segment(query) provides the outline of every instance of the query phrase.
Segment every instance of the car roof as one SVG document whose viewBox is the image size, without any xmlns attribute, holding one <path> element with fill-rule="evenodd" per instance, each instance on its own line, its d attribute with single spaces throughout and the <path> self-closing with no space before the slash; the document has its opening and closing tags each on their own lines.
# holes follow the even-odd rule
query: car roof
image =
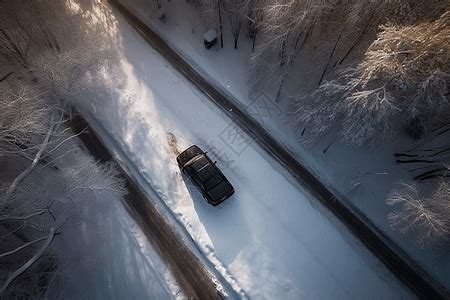
<svg viewBox="0 0 450 300">
<path fill-rule="evenodd" d="M 221 182 L 225 180 L 224 176 L 218 168 L 203 154 L 201 154 L 192 159 L 188 164 L 195 172 L 199 178 L 204 184 L 207 189 L 211 189 Z"/>
<path fill-rule="evenodd" d="M 209 161 L 205 154 L 198 154 L 193 157 L 187 162 L 186 162 L 185 166 L 189 166 L 196 171 L 198 170 L 206 164 L 210 162 Z"/>
</svg>

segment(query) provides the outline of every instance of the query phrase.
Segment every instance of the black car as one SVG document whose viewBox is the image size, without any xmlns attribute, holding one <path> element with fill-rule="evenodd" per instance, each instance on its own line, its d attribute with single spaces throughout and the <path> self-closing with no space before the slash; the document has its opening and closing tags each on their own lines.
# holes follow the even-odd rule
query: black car
<svg viewBox="0 0 450 300">
<path fill-rule="evenodd" d="M 193 145 L 178 155 L 177 160 L 179 166 L 182 172 L 188 176 L 202 193 L 206 200 L 211 204 L 215 206 L 221 203 L 228 198 L 234 193 L 234 188 L 219 169 L 216 165 L 216 162 L 212 162 L 205 152 L 203 152 L 198 146 Z"/>
</svg>

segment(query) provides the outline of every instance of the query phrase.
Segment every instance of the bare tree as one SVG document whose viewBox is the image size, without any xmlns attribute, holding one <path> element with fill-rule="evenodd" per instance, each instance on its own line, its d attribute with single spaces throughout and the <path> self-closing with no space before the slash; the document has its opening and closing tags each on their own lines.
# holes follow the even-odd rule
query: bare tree
<svg viewBox="0 0 450 300">
<path fill-rule="evenodd" d="M 21 15 L 19 6 L 15 3 L 11 1 L 0 1 L 0 55 L 4 57 L 9 63 L 18 64 L 26 69 L 29 63 L 28 59 L 30 47 L 33 39 L 33 35 L 35 31 L 35 26 L 30 26 L 30 23 L 25 25 L 24 19 L 28 19 L 29 15 L 29 11 L 23 11 Z"/>
<path fill-rule="evenodd" d="M 0 1 L 3 18 L 0 23 L 0 29 L 7 33 L 8 39 L 0 41 L 2 52 L 11 66 L 19 64 L 25 71 L 21 82 L 1 82 L 0 97 L 0 159 L 5 163 L 10 162 L 12 167 L 0 171 L 0 227 L 8 232 L 1 237 L 7 239 L 20 234 L 24 236 L 14 249 L 2 249 L 0 260 L 28 251 L 32 255 L 12 268 L 10 272 L 0 279 L 0 294 L 3 295 L 12 284 L 46 254 L 54 239 L 66 226 L 76 226 L 83 217 L 82 199 L 88 199 L 87 193 L 93 193 L 103 199 L 105 193 L 123 194 L 124 188 L 114 165 L 97 163 L 81 151 L 74 140 L 80 133 L 72 133 L 68 127 L 72 106 L 85 102 L 89 91 L 95 87 L 95 78 L 107 69 L 110 53 L 102 28 L 81 4 L 70 7 L 67 1 L 30 1 Z M 27 4 L 30 12 L 26 21 L 16 15 Z M 33 37 L 25 41 L 21 38 L 31 32 Z M 16 24 L 18 29 L 13 31 L 11 24 Z"/>
<path fill-rule="evenodd" d="M 118 172 L 113 164 L 100 165 L 80 150 L 70 155 L 72 161 L 67 161 L 67 156 L 62 169 L 54 170 L 50 169 L 45 165 L 36 169 L 33 174 L 28 174 L 28 178 L 20 182 L 20 189 L 16 190 L 11 196 L 0 199 L 0 225 L 9 224 L 30 224 L 39 234 L 34 238 L 14 248 L 0 254 L 0 260 L 5 258 L 35 245 L 40 245 L 32 257 L 9 274 L 7 278 L 1 283 L 0 294 L 2 294 L 15 279 L 30 268 L 33 264 L 45 254 L 52 243 L 53 239 L 66 228 L 70 226 L 76 226 L 83 218 L 83 199 L 89 199 L 89 193 L 93 193 L 100 199 L 110 196 L 104 192 L 111 192 L 121 195 L 124 191 L 123 183 L 118 177 Z"/>
<path fill-rule="evenodd" d="M 199 10 L 202 21 L 206 27 L 207 29 L 212 28 L 217 30 L 219 28 L 218 17 L 219 19 L 218 10 L 218 5 L 221 0 L 195 0 L 197 1 L 192 1 L 191 4 L 195 6 L 195 8 Z"/>
<path fill-rule="evenodd" d="M 29 55 L 33 55 L 36 51 L 47 50 L 47 48 L 57 51 L 61 50 L 60 49 L 56 35 L 57 32 L 67 31 L 73 21 L 71 17 L 65 10 L 65 1 L 52 1 L 48 0 L 34 1 L 28 1 L 24 0 L 12 1 L 2 0 L 0 3 L 0 54 L 7 58 L 10 63 L 16 62 L 25 68 L 29 68 Z M 27 10 L 22 8 L 27 6 Z"/>
<path fill-rule="evenodd" d="M 13 281 L 27 270 L 46 253 L 56 235 L 62 232 L 64 228 L 78 224 L 82 218 L 82 199 L 87 199 L 86 192 L 93 193 L 102 199 L 107 191 L 121 196 L 124 192 L 123 182 L 119 177 L 115 166 L 111 164 L 99 164 L 80 150 L 73 140 L 78 134 L 69 133 L 65 111 L 62 107 L 46 104 L 48 99 L 36 96 L 35 92 L 21 92 L 16 95 L 12 94 L 0 95 L 0 105 L 5 109 L 0 112 L 10 117 L 3 119 L 0 128 L 0 159 L 12 162 L 14 172 L 0 172 L 0 187 L 2 191 L 0 198 L 0 228 L 12 228 L 7 235 L 16 235 L 28 227 L 39 233 L 25 240 L 15 248 L 0 253 L 0 259 L 4 259 L 28 249 L 34 249 L 34 254 L 14 270 L 1 282 L 0 294 L 4 293 Z"/>
<path fill-rule="evenodd" d="M 277 88 L 276 100 L 278 99 L 282 88 L 289 74 L 303 43 L 310 35 L 316 21 L 330 8 L 330 4 L 325 1 L 293 0 L 286 0 L 284 1 L 269 2 L 260 8 L 262 14 L 260 27 L 260 39 L 251 58 L 250 67 L 250 81 L 251 89 L 256 90 L 268 82 L 276 82 Z"/>
<path fill-rule="evenodd" d="M 38 141 L 37 136 L 44 134 L 48 129 L 48 121 L 50 117 L 52 109 L 35 90 L 26 86 L 22 86 L 17 92 L 12 90 L 2 89 L 0 93 L 0 150 L 3 154 L 20 152 L 25 154 L 27 151 L 36 149 L 41 141 Z"/>
<path fill-rule="evenodd" d="M 8 29 L 0 29 L 0 53 L 5 56 L 11 61 L 15 61 L 25 68 L 28 67 L 28 54 L 30 42 L 31 37 L 17 28 L 12 28 Z"/>
<path fill-rule="evenodd" d="M 312 135 L 319 136 L 337 125 L 342 139 L 352 144 L 360 145 L 368 143 L 375 143 L 391 138 L 399 129 L 407 127 L 411 122 L 419 120 L 425 133 L 436 124 L 436 119 L 444 121 L 450 112 L 450 103 L 448 99 L 448 91 L 450 84 L 450 45 L 447 40 L 450 33 L 450 13 L 447 12 L 436 20 L 409 26 L 383 26 L 378 38 L 369 48 L 363 61 L 353 68 L 346 69 L 337 80 L 323 84 L 312 95 L 298 99 L 297 121 L 310 123 Z M 318 124 L 328 119 L 327 125 Z"/>
<path fill-rule="evenodd" d="M 242 26 L 242 25 L 248 14 L 249 10 L 250 0 L 226 0 L 222 3 L 224 3 L 224 10 L 227 14 L 230 24 L 230 26 L 234 41 L 234 49 L 237 49 L 238 44 L 238 40 Z"/>
<path fill-rule="evenodd" d="M 255 49 L 257 36 L 263 19 L 263 10 L 266 4 L 266 0 L 260 1 L 254 0 L 250 0 L 249 5 L 249 10 L 247 18 L 248 35 L 252 40 L 252 53 L 254 53 Z"/>
<path fill-rule="evenodd" d="M 256 7 L 259 7 L 263 1 L 243 0 L 199 0 L 194 3 L 199 7 L 202 16 L 205 23 L 208 28 L 213 28 L 219 31 L 221 46 L 223 49 L 223 19 L 228 18 L 232 35 L 234 40 L 234 48 L 236 49 L 238 45 L 238 41 L 242 26 L 244 22 L 251 19 L 251 14 L 256 12 Z"/>
<path fill-rule="evenodd" d="M 447 182 L 442 181 L 435 192 L 429 197 L 424 197 L 420 195 L 417 186 L 409 184 L 402 184 L 401 188 L 391 193 L 387 200 L 387 204 L 396 206 L 396 210 L 392 211 L 388 216 L 389 221 L 393 227 L 398 229 L 402 232 L 415 231 L 419 232 L 420 236 L 418 242 L 423 245 L 425 242 L 438 240 L 442 240 L 450 238 L 450 186 Z"/>
</svg>

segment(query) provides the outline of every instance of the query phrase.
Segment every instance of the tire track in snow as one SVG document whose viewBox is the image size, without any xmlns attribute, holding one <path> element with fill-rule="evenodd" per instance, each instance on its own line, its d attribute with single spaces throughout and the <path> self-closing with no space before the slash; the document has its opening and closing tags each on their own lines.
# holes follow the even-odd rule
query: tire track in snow
<svg viewBox="0 0 450 300">
<path fill-rule="evenodd" d="M 72 120 L 71 127 L 77 132 L 87 128 L 80 137 L 84 145 L 92 155 L 101 161 L 116 161 L 120 167 L 121 174 L 125 179 L 128 192 L 124 205 L 168 265 L 186 296 L 190 299 L 220 299 L 227 297 L 234 299 L 240 297 L 228 283 L 216 273 L 206 264 L 202 260 L 194 250 L 194 245 L 190 245 L 189 241 L 181 235 L 175 224 L 169 220 L 167 209 L 155 205 L 155 201 L 151 200 L 145 188 L 130 175 L 129 166 L 125 166 L 122 158 L 116 156 L 120 149 L 107 148 L 104 139 L 99 139 L 98 132 L 100 125 L 96 126 L 91 125 L 80 116 Z"/>
<path fill-rule="evenodd" d="M 320 203 L 328 209 L 382 262 L 401 280 L 413 291 L 422 298 L 433 299 L 445 298 L 448 292 L 443 286 L 439 285 L 436 281 L 385 234 L 380 230 L 358 209 L 329 187 L 324 184 L 315 176 L 313 172 L 301 163 L 260 124 L 244 110 L 240 108 L 239 102 L 232 97 L 219 86 L 200 74 L 192 64 L 192 65 L 156 33 L 125 7 L 116 0 L 110 0 L 109 2 L 143 38 L 146 42 L 162 56 L 181 74 L 237 124 L 254 140 L 277 162 L 293 176 L 295 180 L 311 192 Z"/>
</svg>

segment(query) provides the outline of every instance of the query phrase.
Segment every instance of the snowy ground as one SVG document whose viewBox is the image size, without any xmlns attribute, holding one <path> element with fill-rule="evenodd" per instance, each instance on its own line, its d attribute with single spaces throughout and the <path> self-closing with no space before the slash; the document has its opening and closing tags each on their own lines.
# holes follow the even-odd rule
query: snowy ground
<svg viewBox="0 0 450 300">
<path fill-rule="evenodd" d="M 183 295 L 170 272 L 156 252 L 147 237 L 128 213 L 122 203 L 123 199 L 110 193 L 99 199 L 93 196 L 82 203 L 84 213 L 81 223 L 67 228 L 54 241 L 52 246 L 60 264 L 57 274 L 50 284 L 47 296 L 52 299 L 167 299 L 182 298 Z M 64 159 L 70 159 L 70 155 Z"/>
<path fill-rule="evenodd" d="M 272 101 L 273 91 L 267 90 L 253 97 L 248 95 L 247 76 L 248 59 L 251 52 L 251 42 L 242 31 L 237 52 L 233 49 L 232 37 L 225 21 L 225 46 L 223 50 L 217 45 L 209 50 L 204 49 L 202 36 L 205 30 L 198 12 L 190 4 L 183 1 L 164 2 L 163 8 L 166 12 L 168 22 L 164 23 L 159 21 L 147 6 L 138 0 L 121 0 L 130 9 L 144 22 L 148 24 L 164 38 L 198 70 L 244 105 L 249 105 L 254 117 L 260 122 L 301 161 L 338 194 L 360 210 L 380 229 L 384 232 L 421 266 L 448 288 L 450 287 L 450 257 L 447 244 L 429 244 L 424 247 L 418 246 L 416 233 L 401 234 L 391 228 L 387 221 L 387 215 L 393 209 L 385 203 L 386 197 L 396 186 L 399 181 L 411 181 L 411 175 L 406 168 L 395 163 L 394 152 L 402 152 L 412 147 L 412 142 L 403 137 L 399 137 L 391 143 L 375 148 L 351 148 L 336 141 L 324 155 L 323 151 L 334 139 L 335 135 L 331 134 L 309 149 L 304 147 L 287 123 L 287 115 L 282 103 L 276 104 Z M 303 74 L 299 74 L 298 79 L 307 76 L 317 76 L 317 71 L 322 72 L 321 68 L 311 69 L 310 65 L 319 63 L 306 61 L 311 59 L 306 55 L 300 59 Z"/>
<path fill-rule="evenodd" d="M 124 22 L 120 22 L 119 30 L 121 59 L 114 72 L 104 73 L 104 79 L 109 85 L 108 91 L 90 104 L 89 112 L 104 127 L 126 154 L 140 170 L 140 174 L 149 182 L 183 225 L 205 255 L 239 293 L 257 298 L 316 299 L 323 298 L 345 299 L 352 298 L 412 298 L 410 292 L 339 223 L 320 207 L 316 207 L 316 201 L 300 187 L 286 179 L 276 163 L 266 156 L 256 144 L 243 135 L 235 125 L 178 74 Z M 210 207 L 181 175 L 175 161 L 177 153 L 192 144 L 196 144 L 207 150 L 235 187 L 236 194 L 219 207 Z"/>
</svg>

